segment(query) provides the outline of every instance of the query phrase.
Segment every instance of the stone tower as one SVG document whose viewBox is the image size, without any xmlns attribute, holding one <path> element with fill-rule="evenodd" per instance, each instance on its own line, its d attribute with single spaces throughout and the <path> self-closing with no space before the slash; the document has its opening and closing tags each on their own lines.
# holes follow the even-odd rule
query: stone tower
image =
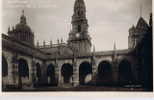
<svg viewBox="0 0 154 100">
<path fill-rule="evenodd" d="M 69 34 L 68 44 L 74 51 L 75 52 L 79 55 L 84 54 L 91 52 L 91 39 L 88 33 L 88 22 L 86 16 L 86 7 L 84 1 L 85 0 L 76 0 L 74 6 L 74 13 L 72 17 L 72 23 L 71 21 L 72 27 L 72 28 Z"/>
<path fill-rule="evenodd" d="M 136 46 L 142 39 L 147 32 L 149 28 L 149 26 L 145 20 L 141 17 L 140 17 L 138 21 L 136 26 L 133 25 L 129 30 L 128 45 L 129 48 L 135 48 Z"/>
</svg>

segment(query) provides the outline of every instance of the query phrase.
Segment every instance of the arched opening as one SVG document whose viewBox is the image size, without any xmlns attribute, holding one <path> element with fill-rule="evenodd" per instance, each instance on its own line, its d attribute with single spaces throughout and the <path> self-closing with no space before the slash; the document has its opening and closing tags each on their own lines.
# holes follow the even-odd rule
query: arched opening
<svg viewBox="0 0 154 100">
<path fill-rule="evenodd" d="M 90 63 L 88 62 L 84 62 L 80 64 L 79 69 L 79 79 L 80 85 L 85 85 L 89 83 L 90 83 L 91 79 L 92 71 L 92 67 Z"/>
<path fill-rule="evenodd" d="M 41 67 L 39 63 L 36 63 L 36 71 L 37 79 L 37 83 L 40 84 L 41 80 L 42 72 L 41 71 Z"/>
<path fill-rule="evenodd" d="M 131 69 L 131 65 L 129 61 L 125 59 L 121 61 L 119 65 L 119 84 L 123 85 L 130 84 L 132 83 L 133 79 L 132 70 Z"/>
<path fill-rule="evenodd" d="M 107 85 L 111 84 L 112 78 L 112 67 L 110 63 L 111 62 L 106 61 L 102 61 L 98 66 L 97 80 L 97 84 L 102 85 Z"/>
<path fill-rule="evenodd" d="M 57 83 L 55 75 L 55 66 L 53 64 L 49 64 L 51 65 L 48 65 L 47 70 L 47 75 L 48 81 L 48 85 L 55 86 L 57 85 Z"/>
<path fill-rule="evenodd" d="M 2 77 L 4 77 L 8 76 L 8 65 L 7 61 L 3 55 L 2 58 Z"/>
<path fill-rule="evenodd" d="M 78 16 L 80 16 L 80 11 L 78 11 Z"/>
<path fill-rule="evenodd" d="M 25 83 L 29 83 L 27 82 L 29 78 L 29 70 L 27 61 L 24 59 L 19 59 L 18 61 L 18 65 L 19 79 L 19 86 L 22 87 L 22 85 L 27 84 Z"/>
<path fill-rule="evenodd" d="M 78 32 L 81 32 L 81 25 L 78 25 Z"/>
<path fill-rule="evenodd" d="M 73 74 L 73 66 L 70 64 L 63 64 L 61 71 L 61 73 L 63 77 L 63 82 L 66 83 L 70 83 L 72 78 L 71 78 Z"/>
</svg>

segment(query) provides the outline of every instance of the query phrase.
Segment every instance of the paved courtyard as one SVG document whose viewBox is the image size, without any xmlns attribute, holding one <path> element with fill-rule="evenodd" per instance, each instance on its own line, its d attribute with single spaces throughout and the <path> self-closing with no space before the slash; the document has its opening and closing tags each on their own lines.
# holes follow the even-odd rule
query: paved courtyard
<svg viewBox="0 0 154 100">
<path fill-rule="evenodd" d="M 60 87 L 62 88 L 58 87 L 46 87 L 32 88 L 14 90 L 6 90 L 9 92 L 13 91 L 22 92 L 27 92 L 31 91 L 34 92 L 32 91 L 39 92 L 46 92 L 48 91 L 55 92 L 57 91 L 60 92 L 66 91 L 71 92 L 69 91 L 74 92 L 79 91 L 83 92 L 84 91 L 91 92 L 95 91 L 99 92 L 97 91 L 101 92 L 99 91 L 106 92 L 110 92 L 119 91 L 123 92 L 132 91 L 136 91 L 140 92 L 145 90 L 144 89 L 140 87 L 119 87 L 105 86 L 96 86 L 98 87 L 92 86 L 79 86 L 81 87 L 64 88 Z"/>
</svg>

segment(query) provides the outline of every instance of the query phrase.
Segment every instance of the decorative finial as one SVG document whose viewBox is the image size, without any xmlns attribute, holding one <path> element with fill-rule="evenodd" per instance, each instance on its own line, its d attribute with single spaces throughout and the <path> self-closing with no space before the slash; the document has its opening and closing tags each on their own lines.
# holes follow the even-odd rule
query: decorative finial
<svg viewBox="0 0 154 100">
<path fill-rule="evenodd" d="M 52 40 L 50 40 L 50 45 L 52 48 Z"/>
<path fill-rule="evenodd" d="M 114 51 L 116 51 L 116 42 L 114 42 Z"/>
<path fill-rule="evenodd" d="M 114 48 L 113 53 L 113 60 L 116 61 L 117 53 L 116 48 L 117 50 L 116 46 L 116 42 L 114 42 L 114 46 L 113 50 Z"/>
<path fill-rule="evenodd" d="M 13 25 L 12 28 L 13 32 L 15 30 Z"/>
<path fill-rule="evenodd" d="M 61 38 L 61 43 L 63 43 L 63 38 Z"/>
<path fill-rule="evenodd" d="M 22 10 L 22 15 L 24 15 L 24 10 Z"/>
<path fill-rule="evenodd" d="M 8 28 L 8 32 L 10 32 L 10 25 Z"/>
<path fill-rule="evenodd" d="M 43 42 L 43 45 L 45 48 L 46 44 L 45 39 Z"/>
<path fill-rule="evenodd" d="M 59 39 L 57 39 L 57 44 L 59 44 Z"/>
<path fill-rule="evenodd" d="M 39 47 L 39 41 L 37 39 L 37 47 Z"/>
</svg>

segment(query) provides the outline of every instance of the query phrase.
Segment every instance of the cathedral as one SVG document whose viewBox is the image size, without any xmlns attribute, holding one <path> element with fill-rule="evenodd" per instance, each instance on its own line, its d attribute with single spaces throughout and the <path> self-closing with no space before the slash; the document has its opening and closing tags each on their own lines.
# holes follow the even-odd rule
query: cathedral
<svg viewBox="0 0 154 100">
<path fill-rule="evenodd" d="M 136 26 L 133 25 L 129 30 L 128 44 L 129 48 L 124 50 L 117 50 L 115 45 L 113 49 L 114 50 L 97 52 L 94 47 L 92 51 L 91 49 L 93 44 L 92 44 L 90 35 L 88 31 L 89 26 L 88 24 L 88 20 L 86 16 L 86 8 L 84 0 L 75 0 L 74 9 L 71 22 L 72 28 L 70 32 L 68 33 L 69 37 L 66 44 L 62 40 L 58 40 L 57 44 L 53 44 L 51 40 L 50 45 L 46 45 L 45 42 L 40 46 L 38 42 L 35 46 L 34 41 L 34 34 L 35 34 L 28 24 L 24 10 L 22 12 L 19 23 L 14 26 L 8 28 L 7 34 L 2 34 L 2 91 L 13 90 L 24 90 L 28 89 L 33 90 L 41 88 L 50 88 L 54 87 L 59 88 L 81 88 L 85 86 L 95 87 L 108 86 L 116 87 L 135 86 L 144 90 L 151 91 L 153 90 L 153 80 L 152 51 L 152 13 L 150 16 L 149 23 L 146 22 L 143 17 L 140 17 L 138 21 Z M 145 60 L 148 58 L 150 60 Z"/>
</svg>

